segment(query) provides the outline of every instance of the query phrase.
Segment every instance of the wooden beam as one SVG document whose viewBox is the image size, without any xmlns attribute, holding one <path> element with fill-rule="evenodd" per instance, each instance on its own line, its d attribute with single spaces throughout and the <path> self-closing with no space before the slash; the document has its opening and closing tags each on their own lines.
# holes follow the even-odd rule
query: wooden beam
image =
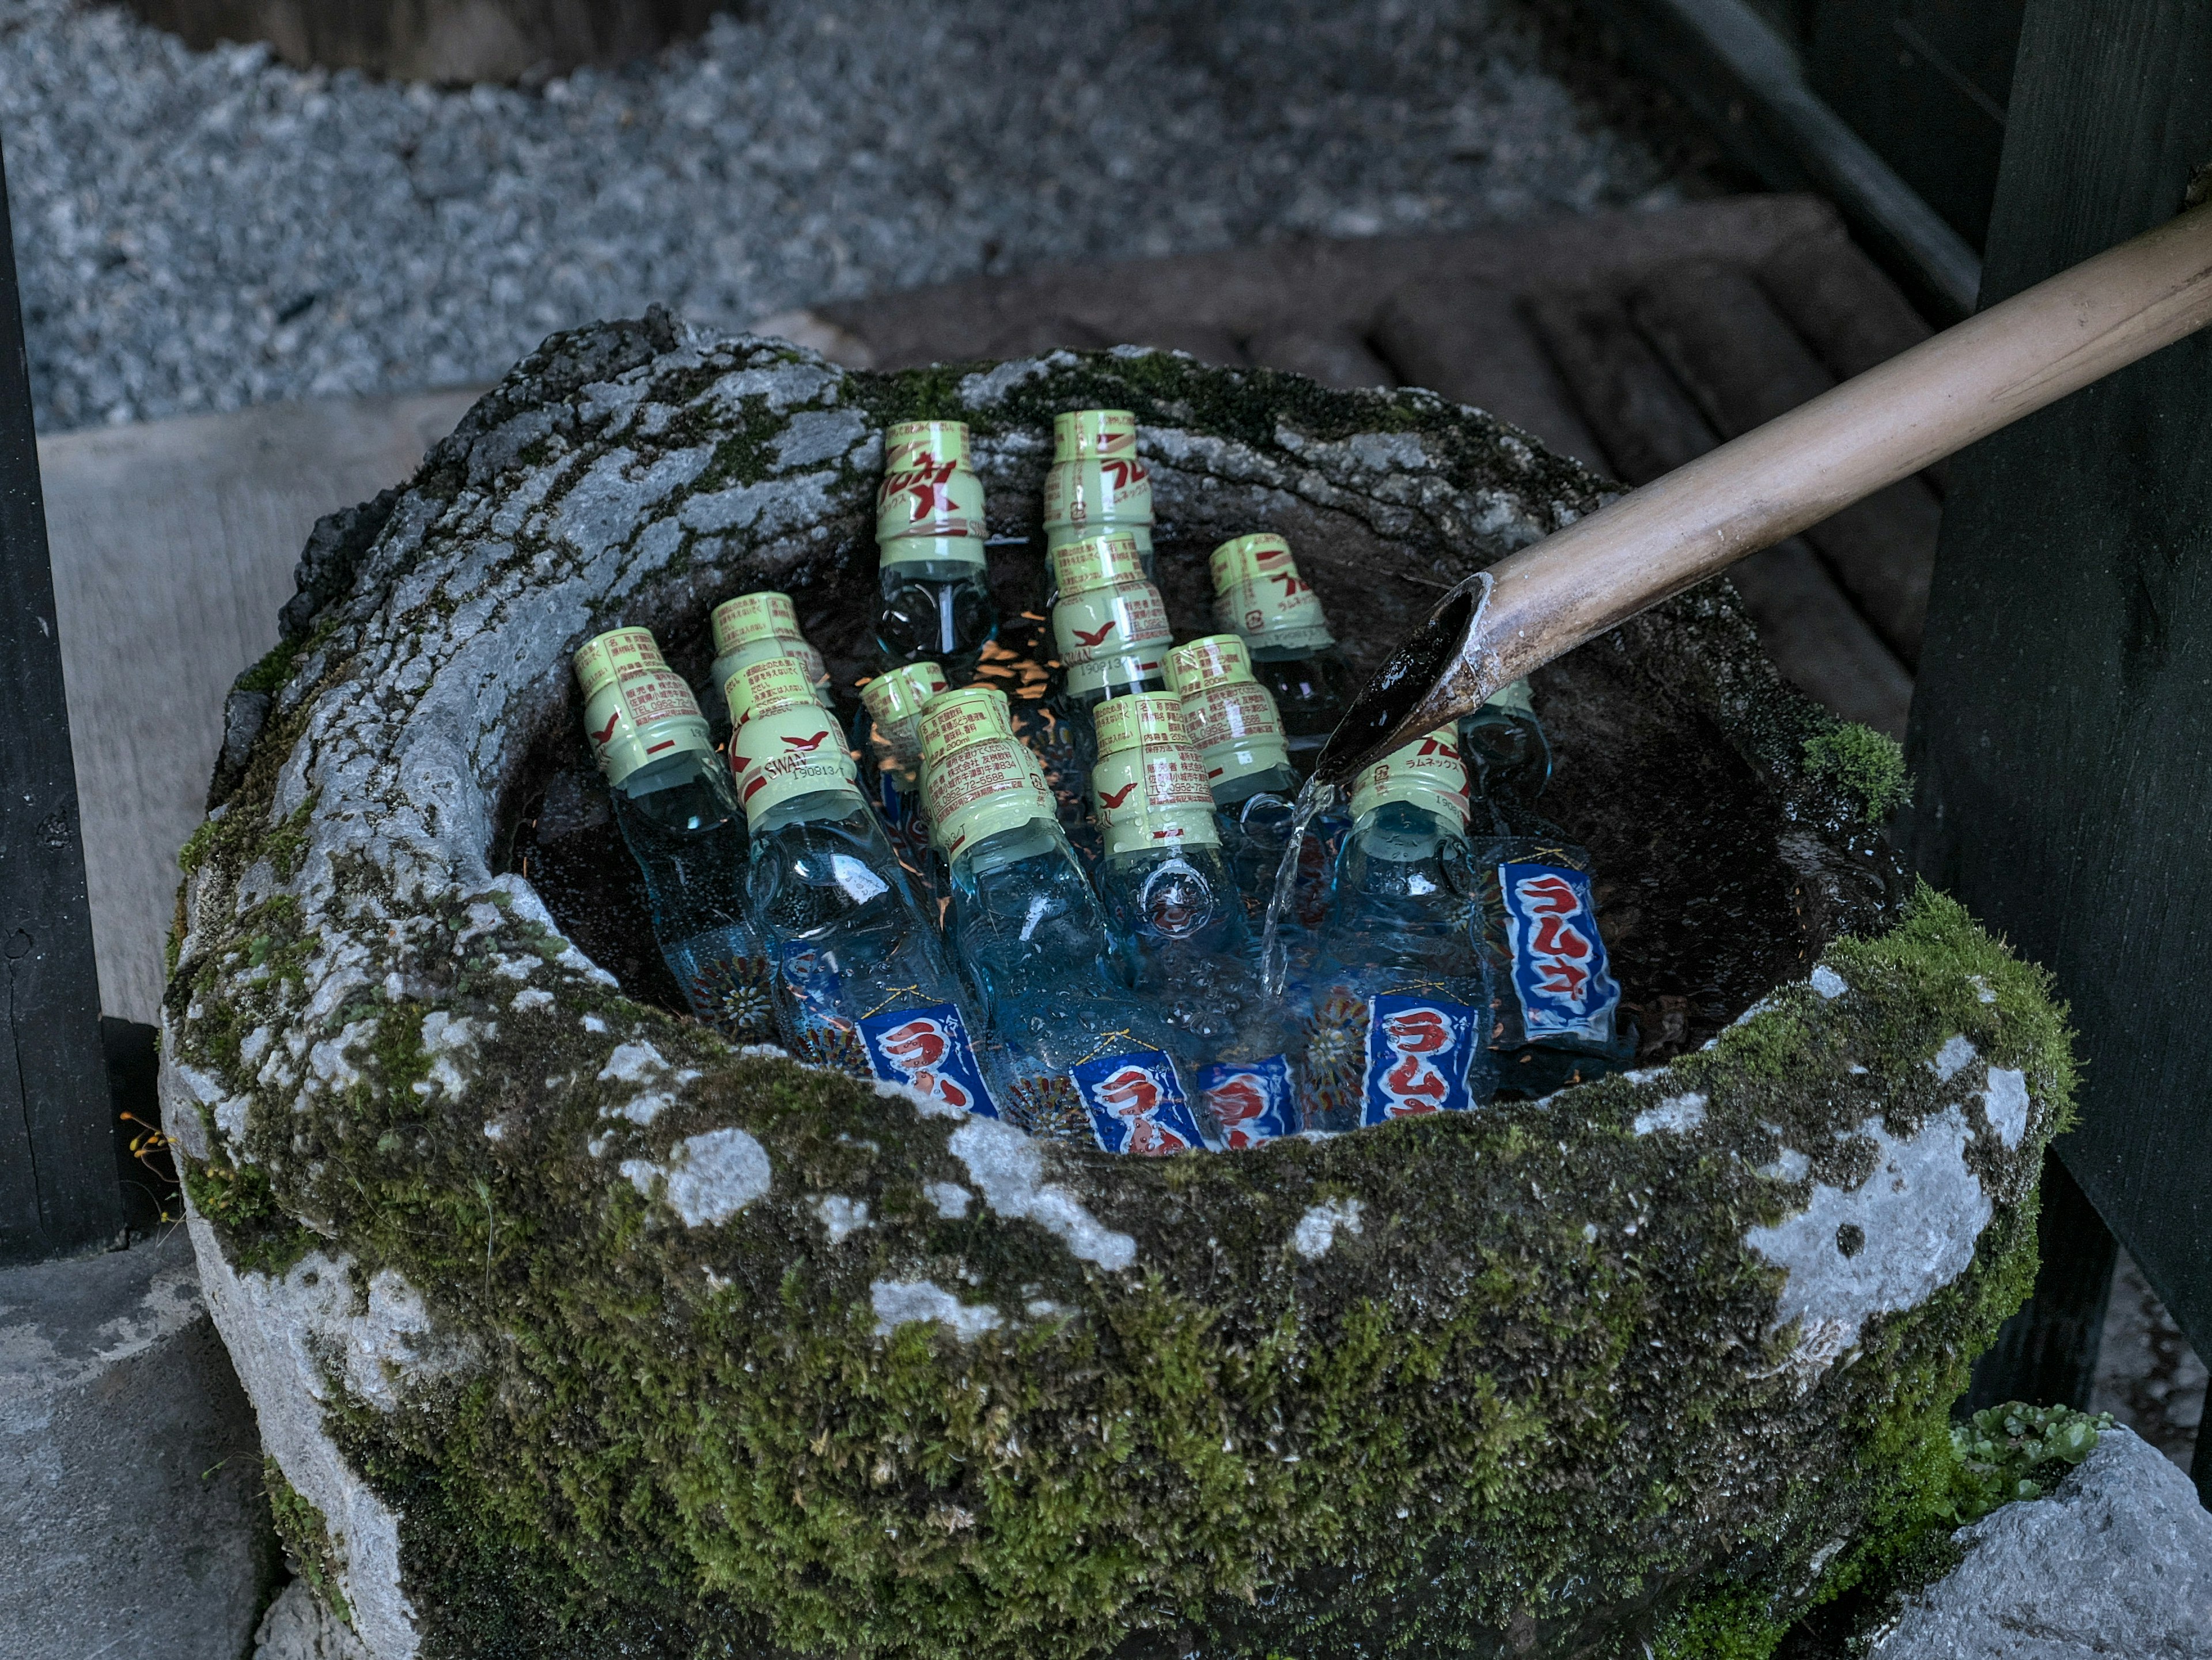
<svg viewBox="0 0 2212 1660">
<path fill-rule="evenodd" d="M 0 708 L 9 714 L 8 740 L 0 745 L 0 1261 L 34 1260 L 94 1245 L 118 1235 L 124 1220 L 116 1141 L 99 1027 L 99 1003 L 72 757 L 12 241 L 6 213 L 4 165 L 0 163 Z"/>
<path fill-rule="evenodd" d="M 2212 923 L 2212 338 L 2185 339 L 1985 441 L 1954 461 L 1908 746 L 1917 785 L 1906 842 L 1921 870 L 2053 973 L 2080 1035 L 2081 1126 L 2057 1144 L 2059 1156 L 2202 1353 L 2212 1343 L 2212 1021 L 2207 1021 Z M 2212 150 L 2212 8 L 2200 0 L 2030 0 L 2025 23 L 1988 250 L 1984 304 L 2002 301 L 2102 247 L 2171 218 Z"/>
</svg>

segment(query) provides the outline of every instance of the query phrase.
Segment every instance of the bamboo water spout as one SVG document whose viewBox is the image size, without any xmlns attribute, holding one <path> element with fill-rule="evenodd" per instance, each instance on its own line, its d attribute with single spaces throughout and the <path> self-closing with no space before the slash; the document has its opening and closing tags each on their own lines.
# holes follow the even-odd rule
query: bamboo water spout
<svg viewBox="0 0 2212 1660">
<path fill-rule="evenodd" d="M 1389 750 L 1475 708 L 1495 690 L 1652 605 L 2010 423 L 2212 323 L 2212 205 L 2205 206 L 2048 279 L 1651 483 L 1459 585 L 1370 681 L 1323 749 L 1315 775 L 1341 784 Z"/>
</svg>

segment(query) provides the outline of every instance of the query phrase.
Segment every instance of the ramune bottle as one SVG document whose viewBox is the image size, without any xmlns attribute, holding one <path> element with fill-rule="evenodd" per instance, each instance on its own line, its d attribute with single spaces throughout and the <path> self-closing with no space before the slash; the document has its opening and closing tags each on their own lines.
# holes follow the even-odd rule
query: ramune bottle
<svg viewBox="0 0 2212 1660">
<path fill-rule="evenodd" d="M 988 532 L 982 489 L 970 465 L 968 428 L 957 421 L 917 421 L 894 424 L 885 434 L 885 475 L 878 492 L 879 604 L 877 617 L 878 645 L 893 664 L 933 659 L 957 672 L 971 666 L 998 630 L 999 616 L 989 583 L 985 542 Z"/>
<path fill-rule="evenodd" d="M 1158 1008 L 1174 1029 L 1178 1052 L 1193 1067 L 1200 1098 L 1220 1122 L 1231 1146 L 1247 1146 L 1298 1129 L 1297 1085 L 1283 1027 L 1261 988 L 1240 895 L 1222 851 L 1204 763 L 1190 745 L 1179 699 L 1167 692 L 1110 699 L 1095 708 L 1098 752 L 1091 784 L 1104 846 L 1098 886 L 1114 939 L 1135 991 Z"/>
<path fill-rule="evenodd" d="M 777 968 L 777 1018 L 788 1046 L 805 1060 L 910 1086 L 952 1104 L 994 1118 L 998 1111 L 972 1050 L 957 983 L 933 921 L 924 911 L 890 842 L 857 784 L 854 763 L 799 665 L 782 659 L 752 664 L 730 681 L 730 763 L 752 839 L 747 895 Z"/>
<path fill-rule="evenodd" d="M 1238 537 L 1219 545 L 1210 556 L 1218 626 L 1240 635 L 1249 650 L 1255 677 L 1273 696 L 1293 757 L 1310 758 L 1340 722 L 1350 701 L 1354 679 L 1338 650 L 1317 594 L 1300 575 L 1286 540 L 1277 534 L 1260 533 Z"/>
<path fill-rule="evenodd" d="M 744 819 L 690 688 L 666 666 L 649 630 L 625 627 L 594 637 L 574 654 L 574 670 L 585 702 L 585 727 L 599 766 L 610 787 L 616 819 L 648 888 L 653 936 L 693 1014 L 740 1043 L 769 1042 L 774 1033 L 769 964 L 744 897 L 749 849 Z"/>
<path fill-rule="evenodd" d="M 1480 881 L 1467 836 L 1469 806 L 1455 730 L 1443 727 L 1390 753 L 1357 778 L 1350 804 L 1354 822 L 1339 855 L 1330 912 L 1320 940 L 1307 1032 L 1309 1127 L 1339 1130 L 1442 1110 L 1464 1110 L 1489 1098 L 1492 1080 L 1486 1034 L 1490 1006 L 1478 911 Z"/>
<path fill-rule="evenodd" d="M 821 654 L 803 637 L 791 597 L 780 592 L 758 590 L 720 603 L 710 615 L 715 655 L 709 674 L 710 685 L 718 692 L 726 688 L 732 677 L 752 663 L 777 657 L 789 657 L 800 664 L 823 707 L 830 706 L 830 678 Z M 717 721 L 726 717 L 726 702 L 718 699 Z"/>
<path fill-rule="evenodd" d="M 1048 473 L 1044 493 L 1043 523 L 1047 541 L 1048 604 L 1055 603 L 1060 592 L 1058 570 L 1051 565 L 1051 554 L 1060 547 L 1105 535 L 1124 535 L 1133 541 L 1144 579 L 1157 581 L 1152 541 L 1152 502 L 1149 472 L 1137 453 L 1135 417 L 1127 410 L 1092 410 L 1060 413 L 1054 419 L 1054 459 Z"/>
<path fill-rule="evenodd" d="M 1492 1006 L 1490 1032 L 1500 1095 L 1532 1099 L 1628 1065 L 1637 1051 L 1638 1031 L 1626 1018 L 1597 921 L 1592 856 L 1531 805 L 1549 778 L 1553 757 L 1522 680 L 1510 684 L 1460 724 L 1468 752 L 1477 829 L 1475 854 L 1482 897 L 1482 942 L 1489 964 Z"/>
<path fill-rule="evenodd" d="M 1553 769 L 1553 756 L 1544 728 L 1535 714 L 1528 682 L 1524 678 L 1511 682 L 1459 721 L 1461 745 L 1473 794 L 1491 802 L 1511 820 L 1516 809 L 1530 806 L 1547 785 Z"/>
<path fill-rule="evenodd" d="M 1009 1116 L 1033 1134 L 1092 1140 L 1109 1152 L 1156 1155 L 1197 1149 L 1205 1144 L 1162 1020 L 1132 998 L 1115 976 L 1104 914 L 1056 818 L 1052 796 L 1033 757 L 1012 733 L 1004 694 L 980 686 L 935 697 L 921 718 L 924 765 L 933 823 L 950 866 L 949 938 L 983 1008 L 993 1063 L 1008 1081 Z"/>
<path fill-rule="evenodd" d="M 948 683 L 939 664 L 924 661 L 890 670 L 871 679 L 860 690 L 860 706 L 854 725 L 852 747 L 860 757 L 865 786 L 909 874 L 922 882 L 925 896 L 933 902 L 938 897 L 927 819 L 921 799 L 921 767 L 918 721 L 922 706 L 932 697 L 946 690 Z"/>
<path fill-rule="evenodd" d="M 1157 587 L 1144 575 L 1137 545 L 1132 538 L 1119 534 L 1066 544 L 1052 553 L 1060 594 L 1053 610 L 1053 628 L 1062 672 L 1060 699 L 1077 746 L 1086 761 L 1095 752 L 1090 716 L 1095 706 L 1111 697 L 1166 690 L 1165 656 L 1173 641 L 1167 610 Z"/>
</svg>

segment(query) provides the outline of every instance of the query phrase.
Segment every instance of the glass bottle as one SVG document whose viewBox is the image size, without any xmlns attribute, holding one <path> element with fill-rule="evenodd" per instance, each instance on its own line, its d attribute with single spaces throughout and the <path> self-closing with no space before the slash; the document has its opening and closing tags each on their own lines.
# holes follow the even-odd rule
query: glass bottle
<svg viewBox="0 0 2212 1660">
<path fill-rule="evenodd" d="M 744 896 L 750 849 L 744 820 L 690 688 L 668 668 L 649 630 L 624 627 L 597 635 L 574 654 L 574 670 L 585 701 L 584 723 L 598 765 L 609 785 L 617 825 L 647 883 L 655 939 L 693 1014 L 738 1043 L 769 1043 L 774 1035 L 769 963 Z"/>
<path fill-rule="evenodd" d="M 1178 1054 L 1191 1066 L 1200 1096 L 1236 1147 L 1249 1146 L 1299 1128 L 1296 1066 L 1285 1029 L 1261 989 L 1243 905 L 1221 848 L 1203 761 L 1190 745 L 1179 698 L 1170 693 L 1146 693 L 1109 700 L 1095 708 L 1098 755 L 1091 785 L 1104 848 L 1098 885 L 1113 939 L 1134 990 L 1163 1012 L 1175 1033 Z"/>
<path fill-rule="evenodd" d="M 1061 829 L 1038 764 L 1012 733 L 1003 693 L 978 686 L 935 697 L 921 717 L 923 763 L 933 824 L 949 863 L 949 938 L 984 1013 L 991 1059 L 1007 1083 L 1010 1117 L 1033 1134 L 1093 1141 L 1109 1152 L 1158 1155 L 1205 1146 L 1164 1021 L 1132 996 L 1116 975 L 1104 911 Z"/>
<path fill-rule="evenodd" d="M 1287 842 L 1302 781 L 1288 753 L 1272 696 L 1253 677 L 1247 649 L 1238 635 L 1223 633 L 1173 648 L 1167 665 L 1193 743 L 1205 764 L 1223 847 L 1243 904 L 1252 948 L 1257 950 Z M 1289 911 L 1279 928 L 1279 943 L 1287 951 L 1289 976 L 1303 980 L 1310 970 L 1315 933 L 1325 916 L 1334 855 L 1351 820 L 1341 810 L 1331 809 L 1316 820 L 1301 848 L 1299 876 Z"/>
<path fill-rule="evenodd" d="M 1307 1028 L 1308 1126 L 1335 1130 L 1443 1110 L 1465 1110 L 1489 1098 L 1493 1080 L 1486 1037 L 1490 1003 L 1479 904 L 1480 880 L 1468 837 L 1469 804 L 1455 731 L 1447 727 L 1395 751 L 1358 775 L 1351 799 L 1352 824 L 1338 857 L 1330 909 L 1319 941 Z"/>
<path fill-rule="evenodd" d="M 776 1019 L 792 1051 L 809 1061 L 909 1086 L 965 1110 L 995 1118 L 998 1109 L 973 1052 L 962 994 L 938 933 L 857 781 L 855 765 L 799 666 L 786 659 L 751 664 L 727 684 L 731 717 L 730 763 L 752 839 L 747 895 L 777 970 Z"/>
<path fill-rule="evenodd" d="M 918 715 L 929 699 L 947 689 L 948 682 L 939 665 L 927 660 L 890 670 L 860 687 L 860 706 L 853 727 L 852 747 L 860 757 L 866 787 L 903 864 L 932 904 L 939 898 L 927 819 L 922 800 Z"/>
<path fill-rule="evenodd" d="M 1506 811 L 1510 819 L 1513 807 L 1530 807 L 1549 782 L 1554 760 L 1544 727 L 1534 713 L 1529 684 L 1524 678 L 1508 684 L 1459 722 L 1461 746 L 1473 793 Z"/>
<path fill-rule="evenodd" d="M 1257 533 L 1234 538 L 1216 548 L 1210 560 L 1218 626 L 1242 636 L 1249 652 L 1255 677 L 1273 696 L 1293 757 L 1307 764 L 1341 720 L 1355 689 L 1353 676 L 1336 646 L 1318 596 L 1300 575 L 1286 540 L 1278 534 Z"/>
<path fill-rule="evenodd" d="M 1125 535 L 1133 543 L 1144 579 L 1157 581 L 1152 539 L 1153 518 L 1150 473 L 1137 453 L 1135 417 L 1127 410 L 1091 410 L 1059 413 L 1054 419 L 1054 458 L 1045 481 L 1043 512 L 1048 570 L 1048 605 L 1058 602 L 1060 578 L 1050 557 L 1058 548 L 1104 535 Z"/>
<path fill-rule="evenodd" d="M 879 602 L 875 629 L 878 647 L 892 664 L 933 659 L 957 673 L 970 666 L 997 633 L 1000 619 L 988 579 L 985 540 L 988 532 L 982 488 L 969 463 L 969 430 L 963 423 L 945 421 L 896 423 L 885 434 L 885 474 L 878 492 Z"/>
</svg>

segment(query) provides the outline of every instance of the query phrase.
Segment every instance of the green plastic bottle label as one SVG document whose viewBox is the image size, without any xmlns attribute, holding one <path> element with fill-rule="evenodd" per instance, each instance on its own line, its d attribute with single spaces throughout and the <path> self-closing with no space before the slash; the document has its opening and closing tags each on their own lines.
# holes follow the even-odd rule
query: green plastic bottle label
<svg viewBox="0 0 2212 1660">
<path fill-rule="evenodd" d="M 1061 548 L 1097 538 L 1102 528 L 1114 535 L 1129 538 L 1139 557 L 1140 572 L 1153 553 L 1152 528 L 1148 523 L 1115 523 L 1102 526 L 1078 525 L 1046 526 L 1048 560 Z"/>
<path fill-rule="evenodd" d="M 730 741 L 730 763 L 736 787 L 751 824 L 776 805 L 811 792 L 831 791 L 849 794 L 855 805 L 864 800 L 856 781 L 857 769 L 838 733 L 835 718 L 811 702 L 757 713 L 733 730 Z"/>
<path fill-rule="evenodd" d="M 1057 817 L 1055 802 L 1035 757 L 1020 740 L 1006 735 L 989 735 L 969 742 L 925 760 L 923 793 L 934 842 L 949 860 L 989 834 Z"/>
<path fill-rule="evenodd" d="M 1393 751 L 1358 776 L 1352 793 L 1351 809 L 1355 818 L 1387 802 L 1402 802 L 1448 816 L 1463 828 L 1470 815 L 1464 766 L 1458 750 L 1455 729 L 1443 727 Z"/>
<path fill-rule="evenodd" d="M 818 690 L 808 678 L 802 665 L 789 657 L 770 656 L 744 666 L 724 682 L 723 692 L 732 727 L 739 727 L 760 714 L 790 707 L 811 707 L 817 710 L 824 709 Z"/>
<path fill-rule="evenodd" d="M 1170 684 L 1179 695 L 1191 744 L 1206 764 L 1210 782 L 1216 787 L 1259 773 L 1290 765 L 1279 714 L 1271 694 L 1254 679 L 1247 648 L 1238 635 L 1230 634 L 1207 636 L 1174 648 L 1167 660 Z"/>
<path fill-rule="evenodd" d="M 982 539 L 988 533 L 983 490 L 978 477 L 962 465 L 923 458 L 902 469 L 886 471 L 878 496 L 877 537 L 879 542 L 906 538 Z"/>
<path fill-rule="evenodd" d="M 1130 422 L 1125 441 L 1118 432 L 1102 432 L 1093 441 L 1113 447 L 1071 456 L 1063 449 L 1048 471 L 1044 492 L 1043 520 L 1048 529 L 1056 526 L 1091 526 L 1094 530 L 1152 520 L 1152 494 L 1149 471 L 1136 453 L 1133 421 Z"/>
<path fill-rule="evenodd" d="M 1316 652 L 1335 643 L 1317 594 L 1300 576 L 1286 541 L 1279 535 L 1261 533 L 1236 538 L 1216 549 L 1210 562 L 1216 593 L 1216 619 L 1254 645 Z"/>
<path fill-rule="evenodd" d="M 973 686 L 933 696 L 921 715 L 919 727 L 924 765 L 933 765 L 961 747 L 991 738 L 1012 736 L 1009 704 L 1006 695 L 994 687 Z"/>
<path fill-rule="evenodd" d="M 585 726 L 597 763 L 610 783 L 618 784 L 645 764 L 687 751 L 714 752 L 708 725 L 688 684 L 667 667 L 651 632 L 642 628 L 622 628 L 594 637 L 574 654 L 574 668 L 586 702 Z"/>
<path fill-rule="evenodd" d="M 1219 842 L 1205 765 L 1190 744 L 1179 700 L 1171 692 L 1110 698 L 1092 710 L 1099 753 L 1091 775 L 1094 811 L 1109 855 L 1172 845 L 1214 846 Z"/>
<path fill-rule="evenodd" d="M 796 642 L 804 640 L 790 596 L 779 592 L 762 591 L 742 595 L 716 605 L 711 615 L 714 648 L 718 658 L 732 654 L 745 647 L 776 640 Z"/>
<path fill-rule="evenodd" d="M 1143 579 L 1133 540 L 1123 536 L 1093 538 L 1059 549 L 1053 555 L 1060 597 L 1052 611 L 1055 644 L 1069 690 L 1079 693 L 1161 673 L 1172 635 L 1166 609 L 1157 589 Z"/>
</svg>

